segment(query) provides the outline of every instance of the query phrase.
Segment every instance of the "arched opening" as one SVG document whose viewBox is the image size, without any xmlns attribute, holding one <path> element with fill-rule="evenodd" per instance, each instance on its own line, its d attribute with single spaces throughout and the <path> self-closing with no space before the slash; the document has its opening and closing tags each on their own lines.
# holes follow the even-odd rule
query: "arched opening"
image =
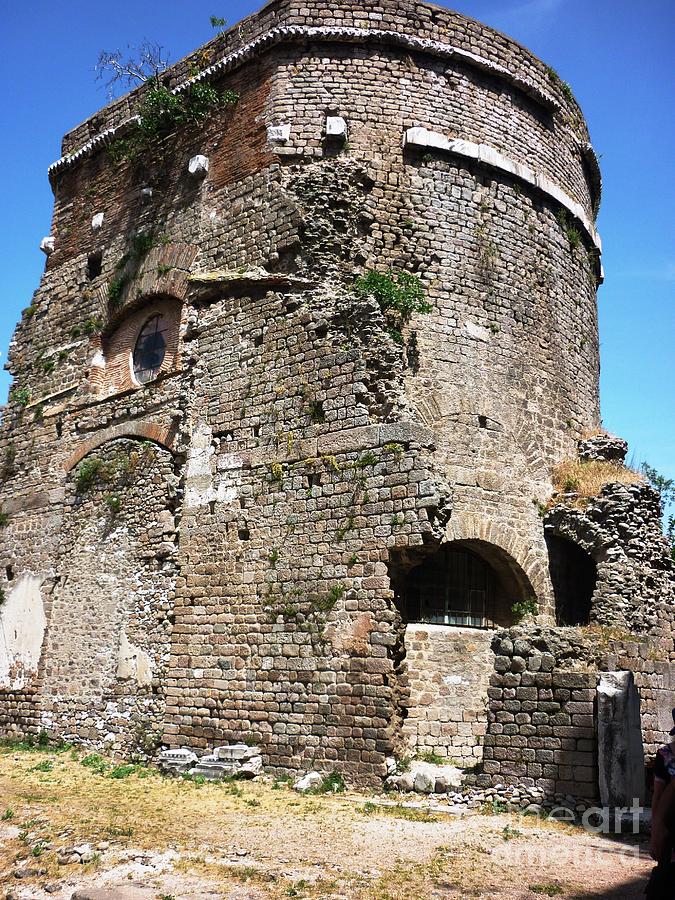
<svg viewBox="0 0 675 900">
<path fill-rule="evenodd" d="M 405 623 L 421 623 L 476 628 L 508 627 L 513 621 L 512 607 L 514 603 L 532 595 L 525 578 L 513 561 L 500 549 L 483 541 L 469 540 L 449 543 L 442 546 L 433 554 L 410 566 L 393 565 L 390 570 L 398 607 Z"/>
<path fill-rule="evenodd" d="M 141 297 L 137 302 L 126 305 L 110 323 L 102 334 L 100 351 L 90 371 L 90 378 L 99 396 L 107 396 L 136 388 L 147 387 L 155 382 L 180 370 L 179 342 L 182 305 L 177 298 L 166 295 L 155 295 Z"/>
<path fill-rule="evenodd" d="M 391 554 L 389 566 L 390 580 L 401 619 L 394 659 L 406 679 L 401 683 L 400 702 L 401 737 L 410 754 L 432 753 L 461 765 L 472 766 L 482 758 L 482 742 L 487 726 L 488 693 L 491 674 L 494 670 L 493 629 L 513 624 L 513 604 L 535 595 L 526 573 L 509 554 L 496 545 L 477 539 L 447 542 L 430 554 L 429 548 L 403 549 Z"/>
<path fill-rule="evenodd" d="M 591 556 L 575 543 L 556 535 L 546 535 L 549 561 L 549 570 L 554 593 L 557 625 L 572 626 L 589 624 L 593 595 L 597 580 L 597 567 Z"/>
</svg>

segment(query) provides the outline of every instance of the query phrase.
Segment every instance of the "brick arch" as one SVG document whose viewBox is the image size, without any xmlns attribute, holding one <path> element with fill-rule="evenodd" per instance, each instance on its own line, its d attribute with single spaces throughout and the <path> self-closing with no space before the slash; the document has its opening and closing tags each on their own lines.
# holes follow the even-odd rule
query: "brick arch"
<svg viewBox="0 0 675 900">
<path fill-rule="evenodd" d="M 150 441 L 173 453 L 176 433 L 176 429 L 155 423 L 133 422 L 110 427 L 94 435 L 79 445 L 67 458 L 64 462 L 64 470 L 69 473 L 83 458 L 94 450 L 111 441 L 122 438 L 134 438 Z"/>
<path fill-rule="evenodd" d="M 524 592 L 534 595 L 544 606 L 550 602 L 551 591 L 547 568 L 547 561 L 542 549 L 540 554 L 512 528 L 506 524 L 494 522 L 483 518 L 454 512 L 446 529 L 445 540 L 449 542 L 479 542 L 484 545 L 493 547 L 503 555 Z"/>
</svg>

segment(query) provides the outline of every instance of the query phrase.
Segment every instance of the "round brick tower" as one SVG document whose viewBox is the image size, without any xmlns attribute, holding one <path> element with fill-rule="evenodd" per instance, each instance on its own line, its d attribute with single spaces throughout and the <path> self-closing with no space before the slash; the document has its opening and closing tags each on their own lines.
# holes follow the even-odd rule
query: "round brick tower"
<svg viewBox="0 0 675 900">
<path fill-rule="evenodd" d="M 598 341 L 595 293 L 601 274 L 595 219 L 601 180 L 584 121 L 567 85 L 523 47 L 469 18 L 414 0 L 275 0 L 164 73 L 161 90 L 172 91 L 186 115 L 151 132 L 140 130 L 152 84 L 114 102 L 65 136 L 62 158 L 49 169 L 56 203 L 45 275 L 11 345 L 12 399 L 3 422 L 3 549 L 6 622 L 32 620 L 0 653 L 0 706 L 3 728 L 50 731 L 97 746 L 129 747 L 141 731 L 169 744 L 202 748 L 254 734 L 268 766 L 290 770 L 329 765 L 370 781 L 386 773 L 385 757 L 405 745 L 469 762 L 481 759 L 494 629 L 512 625 L 517 614 L 553 626 L 555 578 L 582 594 L 598 574 L 558 548 L 553 573 L 541 512 L 552 491 L 552 468 L 598 425 Z"/>
</svg>

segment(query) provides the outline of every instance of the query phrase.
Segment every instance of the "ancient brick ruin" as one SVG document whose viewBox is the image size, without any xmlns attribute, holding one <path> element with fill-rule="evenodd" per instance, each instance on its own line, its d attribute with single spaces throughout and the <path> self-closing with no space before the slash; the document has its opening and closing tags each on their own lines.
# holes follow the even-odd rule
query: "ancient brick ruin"
<svg viewBox="0 0 675 900">
<path fill-rule="evenodd" d="M 622 466 L 625 447 L 599 432 L 597 290 L 602 274 L 596 220 L 601 178 L 585 122 L 569 90 L 548 67 L 510 39 L 454 12 L 413 0 L 273 0 L 260 11 L 167 71 L 165 83 L 179 97 L 197 83 L 235 92 L 237 99 L 163 135 L 128 159 L 110 152 L 130 131 L 147 85 L 116 101 L 65 135 L 62 158 L 48 171 L 56 200 L 45 274 L 16 331 L 7 363 L 14 380 L 0 435 L 1 490 L 0 727 L 5 734 L 45 732 L 95 748 L 191 747 L 253 739 L 271 771 L 339 770 L 354 782 L 381 784 L 388 757 L 431 753 L 472 768 L 476 784 L 516 783 L 593 798 L 600 789 L 598 686 L 604 672 L 627 672 L 639 693 L 642 748 L 650 754 L 669 730 L 673 688 L 673 566 L 661 532 L 659 496 Z M 556 465 L 579 456 L 585 465 L 613 465 L 617 473 L 594 499 L 553 481 Z M 373 270 L 392 285 L 419 284 L 431 311 L 404 316 L 362 285 Z"/>
</svg>

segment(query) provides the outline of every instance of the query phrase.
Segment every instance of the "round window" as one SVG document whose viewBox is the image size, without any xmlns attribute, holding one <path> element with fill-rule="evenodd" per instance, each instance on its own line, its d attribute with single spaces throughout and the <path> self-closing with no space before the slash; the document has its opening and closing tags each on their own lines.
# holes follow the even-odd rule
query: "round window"
<svg viewBox="0 0 675 900">
<path fill-rule="evenodd" d="M 157 314 L 148 320 L 139 334 L 133 354 L 133 369 L 136 380 L 141 384 L 147 384 L 156 378 L 161 368 L 166 352 L 166 340 L 165 336 L 168 325 L 163 315 Z"/>
</svg>

